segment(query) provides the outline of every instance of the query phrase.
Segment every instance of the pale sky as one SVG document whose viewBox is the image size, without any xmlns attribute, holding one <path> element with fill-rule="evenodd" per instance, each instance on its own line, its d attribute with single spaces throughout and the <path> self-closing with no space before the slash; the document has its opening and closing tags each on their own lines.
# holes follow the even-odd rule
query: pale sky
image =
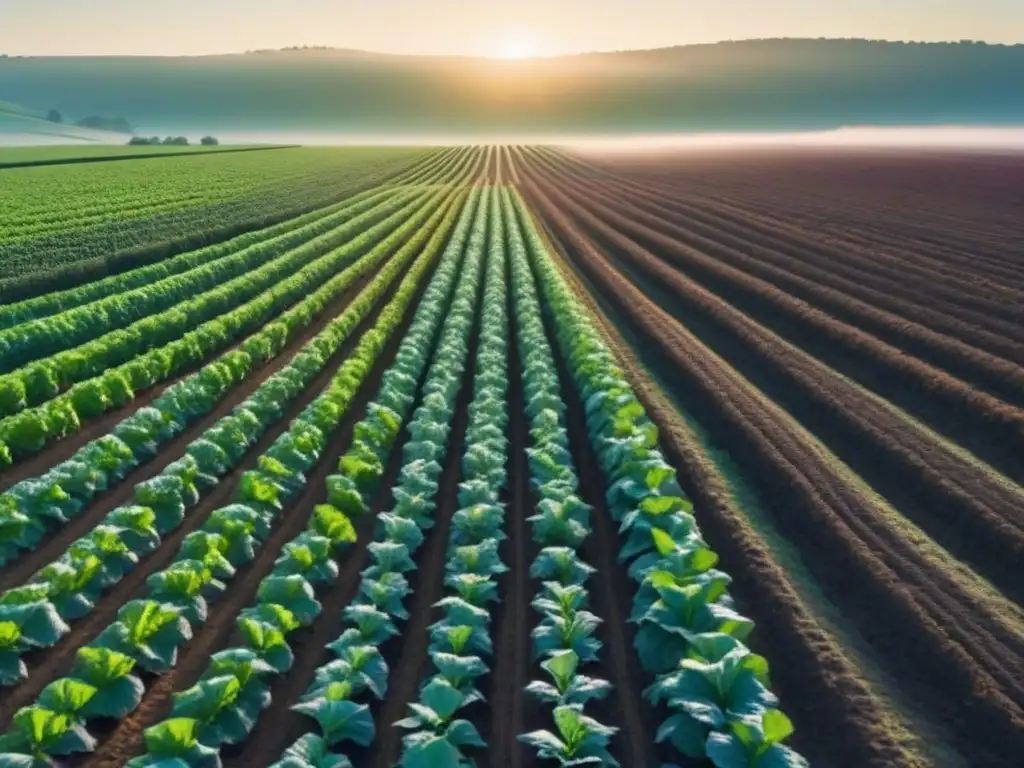
<svg viewBox="0 0 1024 768">
<path fill-rule="evenodd" d="M 300 45 L 323 45 L 394 53 L 459 54 L 495 56 L 554 55 L 584 51 L 643 48 L 759 37 L 859 37 L 918 40 L 980 39 L 992 42 L 1024 42 L 1024 0 L 0 0 L 0 52 L 12 55 L 103 54 L 173 55 L 219 53 Z"/>
</svg>

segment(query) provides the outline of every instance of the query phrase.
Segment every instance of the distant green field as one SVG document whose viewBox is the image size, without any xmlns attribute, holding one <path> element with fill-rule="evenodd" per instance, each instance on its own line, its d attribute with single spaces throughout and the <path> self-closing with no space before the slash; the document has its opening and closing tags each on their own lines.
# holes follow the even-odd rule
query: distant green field
<svg viewBox="0 0 1024 768">
<path fill-rule="evenodd" d="M 119 262 L 144 263 L 178 251 L 228 237 L 330 204 L 349 194 L 384 182 L 430 151 L 420 148 L 287 148 L 275 150 L 205 154 L 115 162 L 75 163 L 3 169 L 0 189 L 0 299 L 25 295 L 24 285 L 37 282 L 47 290 L 75 280 L 76 269 L 102 273 L 117 271 Z"/>
<path fill-rule="evenodd" d="M 264 149 L 264 147 L 236 146 L 213 146 L 209 147 L 200 145 L 180 146 L 130 146 L 126 144 L 110 145 L 64 145 L 42 146 L 0 147 L 0 168 L 15 166 L 53 164 L 91 161 L 154 157 L 183 154 L 205 154 Z"/>
</svg>

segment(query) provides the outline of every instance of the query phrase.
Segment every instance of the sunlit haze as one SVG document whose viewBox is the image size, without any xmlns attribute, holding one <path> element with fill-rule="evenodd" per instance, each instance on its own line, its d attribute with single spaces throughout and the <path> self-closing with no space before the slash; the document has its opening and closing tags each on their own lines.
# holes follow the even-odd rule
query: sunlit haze
<svg viewBox="0 0 1024 768">
<path fill-rule="evenodd" d="M 521 0 L 515 3 L 473 0 L 176 0 L 170 3 L 140 3 L 135 0 L 0 0 L 0 55 L 103 54 L 207 54 L 304 45 L 318 45 L 407 54 L 452 54 L 514 59 L 598 50 L 620 50 L 761 37 L 854 37 L 927 40 L 981 39 L 993 42 L 1024 42 L 1024 3 L 1017 0 L 822 0 L 790 0 L 784 3 L 745 0 Z"/>
</svg>

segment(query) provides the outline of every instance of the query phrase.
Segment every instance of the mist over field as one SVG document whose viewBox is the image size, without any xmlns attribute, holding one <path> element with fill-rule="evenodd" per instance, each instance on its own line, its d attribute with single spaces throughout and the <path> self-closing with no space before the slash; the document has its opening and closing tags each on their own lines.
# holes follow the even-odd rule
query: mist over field
<svg viewBox="0 0 1024 768">
<path fill-rule="evenodd" d="M 378 142 L 493 140 L 506 137 L 531 139 L 633 134 L 818 132 L 849 126 L 1012 126 L 1024 124 L 1024 94 L 1018 74 L 1024 70 L 1024 46 L 781 39 L 510 61 L 456 57 L 398 56 L 339 50 L 303 50 L 200 57 L 33 57 L 0 59 L 0 98 L 39 112 L 55 109 L 74 117 L 95 114 L 126 118 L 138 134 L 217 132 L 226 135 L 302 136 L 316 143 L 372 138 Z"/>
</svg>

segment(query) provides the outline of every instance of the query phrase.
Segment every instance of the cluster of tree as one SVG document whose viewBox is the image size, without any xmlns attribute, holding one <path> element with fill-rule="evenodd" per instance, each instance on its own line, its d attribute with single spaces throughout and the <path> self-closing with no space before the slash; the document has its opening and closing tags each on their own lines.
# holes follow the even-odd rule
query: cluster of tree
<svg viewBox="0 0 1024 768">
<path fill-rule="evenodd" d="M 183 136 L 172 137 L 168 136 L 162 139 L 157 136 L 149 137 L 133 136 L 127 144 L 137 146 L 141 145 L 150 146 L 166 145 L 167 146 L 189 146 L 189 140 Z M 214 146 L 219 145 L 219 140 L 212 136 L 204 136 L 200 141 L 201 146 Z"/>
</svg>

